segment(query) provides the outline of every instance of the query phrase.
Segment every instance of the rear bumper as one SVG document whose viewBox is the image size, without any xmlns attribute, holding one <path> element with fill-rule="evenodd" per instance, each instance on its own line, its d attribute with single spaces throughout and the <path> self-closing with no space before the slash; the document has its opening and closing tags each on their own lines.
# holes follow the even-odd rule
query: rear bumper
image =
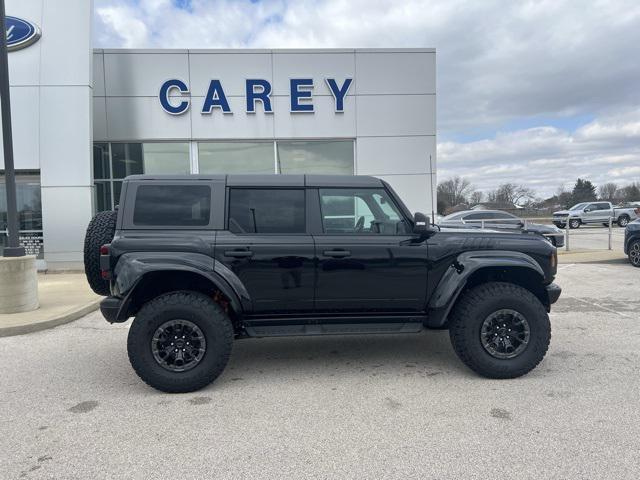
<svg viewBox="0 0 640 480">
<path fill-rule="evenodd" d="M 109 323 L 118 323 L 126 321 L 128 317 L 126 314 L 127 308 L 128 300 L 112 296 L 110 296 L 102 300 L 100 304 L 100 309 L 103 316 Z"/>
<path fill-rule="evenodd" d="M 559 298 L 561 294 L 562 290 L 560 286 L 554 283 L 551 283 L 545 287 L 550 305 L 556 303 Z"/>
</svg>

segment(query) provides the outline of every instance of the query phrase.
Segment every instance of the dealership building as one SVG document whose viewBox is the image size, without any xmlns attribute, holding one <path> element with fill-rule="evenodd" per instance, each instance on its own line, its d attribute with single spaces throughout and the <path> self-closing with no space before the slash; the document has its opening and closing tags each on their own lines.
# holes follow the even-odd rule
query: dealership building
<svg viewBox="0 0 640 480">
<path fill-rule="evenodd" d="M 396 189 L 412 211 L 431 212 L 436 192 L 435 49 L 211 50 L 200 49 L 174 50 L 93 49 L 92 42 L 92 2 L 85 0 L 7 0 L 7 31 L 13 132 L 21 237 L 29 252 L 38 255 L 39 268 L 60 269 L 80 267 L 85 227 L 95 212 L 117 206 L 123 178 L 130 174 L 249 173 L 274 174 L 312 173 L 373 175 L 387 181 Z M 3 156 L 0 160 L 0 246 L 6 242 L 6 206 Z"/>
</svg>

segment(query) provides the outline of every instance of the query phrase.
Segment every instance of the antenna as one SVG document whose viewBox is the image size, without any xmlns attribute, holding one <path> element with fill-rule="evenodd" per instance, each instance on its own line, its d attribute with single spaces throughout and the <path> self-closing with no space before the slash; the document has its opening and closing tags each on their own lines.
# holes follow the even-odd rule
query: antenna
<svg viewBox="0 0 640 480">
<path fill-rule="evenodd" d="M 433 155 L 429 154 L 430 174 L 430 186 L 431 200 L 432 206 L 431 213 L 432 213 L 431 217 L 431 221 L 432 225 L 435 225 L 435 214 L 433 200 L 434 200 L 433 189 L 433 173 L 432 156 Z"/>
</svg>

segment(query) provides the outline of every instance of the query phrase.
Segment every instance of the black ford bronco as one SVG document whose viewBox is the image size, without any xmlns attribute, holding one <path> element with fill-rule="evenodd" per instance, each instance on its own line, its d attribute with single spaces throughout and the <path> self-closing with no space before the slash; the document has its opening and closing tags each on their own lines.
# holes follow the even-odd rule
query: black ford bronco
<svg viewBox="0 0 640 480">
<path fill-rule="evenodd" d="M 512 378 L 526 374 L 542 360 L 548 348 L 551 332 L 548 312 L 562 290 L 553 283 L 557 262 L 556 249 L 536 232 L 439 229 L 422 213 L 411 214 L 390 186 L 377 178 L 362 176 L 289 175 L 236 175 L 154 176 L 131 176 L 124 180 L 118 210 L 98 213 L 88 227 L 85 243 L 85 270 L 92 289 L 105 297 L 100 308 L 108 322 L 123 322 L 135 316 L 128 335 L 128 354 L 134 370 L 147 384 L 166 392 L 187 392 L 202 388 L 221 375 L 230 355 L 234 339 L 265 336 L 420 332 L 425 329 L 448 329 L 454 350 L 462 361 L 479 374 L 490 378 Z"/>
</svg>

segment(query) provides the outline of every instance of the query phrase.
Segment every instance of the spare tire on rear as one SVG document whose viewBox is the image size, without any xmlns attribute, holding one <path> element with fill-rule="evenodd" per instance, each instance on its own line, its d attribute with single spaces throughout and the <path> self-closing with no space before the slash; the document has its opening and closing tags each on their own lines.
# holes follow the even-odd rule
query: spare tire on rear
<svg viewBox="0 0 640 480">
<path fill-rule="evenodd" d="M 84 258 L 85 272 L 89 285 L 94 292 L 99 295 L 106 296 L 110 294 L 109 283 L 102 278 L 100 266 L 100 247 L 111 242 L 115 233 L 117 215 L 117 211 L 104 211 L 96 214 L 89 224 L 87 228 L 84 245 Z"/>
</svg>

